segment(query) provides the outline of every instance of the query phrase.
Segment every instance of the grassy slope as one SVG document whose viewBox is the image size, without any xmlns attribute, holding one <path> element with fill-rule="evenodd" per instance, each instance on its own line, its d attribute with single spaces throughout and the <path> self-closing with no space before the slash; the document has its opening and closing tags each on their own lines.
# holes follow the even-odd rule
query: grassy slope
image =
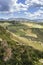
<svg viewBox="0 0 43 65">
<path fill-rule="evenodd" d="M 12 32 L 13 32 L 12 35 L 13 39 L 17 39 L 16 40 L 27 45 L 29 45 L 35 48 L 36 49 L 43 51 L 42 48 L 43 50 L 43 45 L 41 45 L 43 42 L 43 33 L 39 27 L 37 28 L 29 28 L 26 24 L 26 26 L 23 24 L 14 24 L 16 25 L 9 26 L 8 29 L 9 30 Z M 29 22 L 28 24 L 30 25 Z M 32 24 L 33 26 L 33 23 Z M 37 23 L 37 25 L 38 25 L 38 24 Z M 41 26 L 41 25 L 40 24 L 40 26 Z M 14 34 L 13 35 L 13 33 L 14 33 Z"/>
<path fill-rule="evenodd" d="M 36 32 L 37 29 L 34 30 L 34 29 L 28 28 L 28 26 L 27 27 L 25 27 L 21 25 L 21 26 L 20 25 L 16 25 L 13 28 L 10 28 L 14 30 L 14 29 L 17 30 L 17 32 L 13 32 L 12 34 L 11 32 L 7 31 L 4 28 L 0 27 L 0 38 L 2 38 L 2 39 L 6 39 L 7 42 L 7 41 L 11 48 L 12 48 L 12 53 L 13 53 L 12 59 L 6 62 L 6 65 L 16 65 L 17 64 L 17 65 L 19 64 L 19 65 L 42 65 L 42 63 L 41 62 L 39 62 L 40 59 L 43 59 L 43 46 L 41 44 L 39 44 L 40 42 L 41 41 L 43 43 L 43 41 L 42 40 L 40 40 L 40 37 L 39 40 L 37 41 L 37 39 L 35 41 L 31 39 L 30 37 L 28 39 L 26 34 L 28 34 L 28 32 L 26 33 L 26 31 L 29 29 L 30 30 L 31 29 L 30 33 L 31 32 L 31 35 L 34 32 L 34 34 L 36 35 L 36 34 L 38 31 Z M 0 63 L 1 65 L 5 65 L 4 61 L 3 60 L 1 61 L 1 59 L 0 59 Z M 25 34 L 22 34 L 21 31 L 24 33 L 25 33 Z M 40 32 L 40 36 L 42 37 Z M 19 34 L 18 31 L 20 31 Z M 37 36 L 38 37 L 39 35 Z M 17 28 L 19 28 L 17 29 Z M 41 30 L 43 32 L 42 30 Z M 13 34 L 13 33 L 15 33 Z M 34 37 L 35 38 L 35 36 Z M 15 28 L 16 28 L 16 29 Z M 22 29 L 22 30 L 21 30 Z M 17 34 L 18 33 L 18 34 Z M 32 35 L 33 36 L 33 35 Z M 32 37 L 33 38 L 33 37 Z M 30 39 L 29 39 L 30 38 Z M 31 39 L 31 40 L 30 39 Z M 10 63 L 10 64 L 9 64 Z"/>
</svg>

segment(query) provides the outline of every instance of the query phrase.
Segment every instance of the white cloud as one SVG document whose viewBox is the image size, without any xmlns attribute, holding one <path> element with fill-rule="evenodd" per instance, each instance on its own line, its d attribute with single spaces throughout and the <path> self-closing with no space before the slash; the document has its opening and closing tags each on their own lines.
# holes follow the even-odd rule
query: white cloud
<svg viewBox="0 0 43 65">
<path fill-rule="evenodd" d="M 43 7 L 40 7 L 40 9 L 43 9 Z"/>
<path fill-rule="evenodd" d="M 43 5 L 43 0 L 25 0 L 25 4 L 19 3 L 19 4 L 17 3 L 18 0 L 12 0 L 12 4 L 10 5 L 11 7 L 10 7 L 10 12 L 17 12 L 18 11 L 24 10 L 24 11 L 28 10 L 28 9 L 30 6 L 35 5 L 34 3 L 38 4 Z M 12 5 L 12 6 L 11 5 Z"/>
<path fill-rule="evenodd" d="M 21 13 L 20 12 L 21 11 L 26 11 L 24 12 L 23 15 L 24 17 L 24 13 L 25 14 L 27 18 L 34 19 L 39 18 L 43 18 L 43 10 L 42 12 L 43 6 L 42 7 L 43 3 L 43 0 L 25 0 L 25 4 L 21 3 L 17 3 L 18 0 L 11 0 L 10 4 L 9 5 L 9 10 L 7 11 L 0 11 L 0 13 L 3 13 L 1 14 L 6 13 L 4 14 L 8 13 L 12 14 L 8 16 L 13 17 L 14 17 L 14 12 L 19 12 L 20 14 L 23 14 Z M 35 8 L 35 4 L 37 7 L 41 7 L 40 8 L 40 10 L 38 10 L 32 13 L 30 12 L 25 12 L 30 10 L 27 10 L 30 8 L 28 7 L 34 6 L 33 8 Z M 1 9 L 1 4 L 0 7 Z M 39 8 L 37 8 L 37 9 L 38 9 Z M 18 15 L 17 14 L 17 16 L 18 16 Z"/>
<path fill-rule="evenodd" d="M 32 5 L 34 3 L 43 5 L 43 0 L 26 0 L 25 3 L 25 4 L 30 5 Z"/>
<path fill-rule="evenodd" d="M 39 10 L 33 13 L 28 12 L 24 12 L 24 13 L 27 17 L 28 18 L 32 19 L 36 19 L 40 18 L 43 19 L 43 11 L 41 10 Z"/>
<path fill-rule="evenodd" d="M 10 12 L 14 12 L 23 10 L 27 10 L 28 8 L 28 6 L 24 4 L 20 3 L 18 5 L 17 1 L 19 0 L 12 0 L 12 6 L 10 8 Z"/>
<path fill-rule="evenodd" d="M 18 5 L 17 1 L 19 0 L 12 0 L 12 5 L 10 9 L 10 12 L 18 12 L 23 11 L 27 11 L 30 6 L 34 5 L 34 3 L 38 4 L 43 5 L 43 0 L 25 0 L 25 4 L 19 3 Z M 27 18 L 33 19 L 40 18 L 41 15 L 43 19 L 43 14 L 42 16 L 43 12 L 41 9 L 33 13 L 28 12 L 24 12 L 24 14 L 25 14 Z M 42 8 L 42 7 L 41 6 L 41 8 Z"/>
</svg>

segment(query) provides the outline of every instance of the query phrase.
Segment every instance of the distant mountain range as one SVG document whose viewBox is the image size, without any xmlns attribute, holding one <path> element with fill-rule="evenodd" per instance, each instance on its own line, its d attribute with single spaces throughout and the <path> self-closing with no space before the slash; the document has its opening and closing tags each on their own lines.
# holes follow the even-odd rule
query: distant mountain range
<svg viewBox="0 0 43 65">
<path fill-rule="evenodd" d="M 13 21 L 11 20 L 15 21 L 13 20 L 18 21 L 22 21 L 27 22 L 25 21 L 29 22 L 27 21 L 32 22 L 43 22 L 43 19 L 36 19 L 32 20 L 24 18 L 11 18 L 7 19 L 1 18 L 0 21 L 7 21 L 5 20 L 9 21 Z"/>
</svg>

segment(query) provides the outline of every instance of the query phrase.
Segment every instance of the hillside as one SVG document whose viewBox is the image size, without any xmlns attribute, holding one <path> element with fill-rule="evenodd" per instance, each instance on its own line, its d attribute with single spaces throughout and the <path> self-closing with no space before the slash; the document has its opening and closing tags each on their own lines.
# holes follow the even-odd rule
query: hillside
<svg viewBox="0 0 43 65">
<path fill-rule="evenodd" d="M 0 21 L 0 65 L 43 65 L 43 25 L 36 23 L 22 23 L 18 22 L 20 23 L 16 22 L 13 21 L 13 22 L 8 23 L 10 22 L 5 22 L 1 23 Z"/>
</svg>

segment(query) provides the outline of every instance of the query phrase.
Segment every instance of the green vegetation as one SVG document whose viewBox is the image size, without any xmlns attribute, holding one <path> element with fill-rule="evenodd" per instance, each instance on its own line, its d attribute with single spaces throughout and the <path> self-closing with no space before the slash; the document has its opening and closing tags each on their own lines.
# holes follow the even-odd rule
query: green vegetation
<svg viewBox="0 0 43 65">
<path fill-rule="evenodd" d="M 0 25 L 0 65 L 43 65 L 43 28 L 32 28 L 27 25 L 21 23 L 17 23 L 16 21 L 16 24 L 13 20 L 13 22 L 7 22 L 6 25 L 4 21 L 2 26 L 2 22 Z M 28 24 L 29 24 L 29 23 L 28 22 Z M 32 24 L 33 24 L 33 23 L 32 22 Z M 35 23 L 34 22 L 34 24 L 35 24 Z M 37 24 L 38 26 L 38 23 Z M 40 23 L 40 25 L 41 25 L 41 24 Z M 42 24 L 42 26 L 43 26 L 43 25 Z M 6 60 L 5 61 L 5 59 L 6 59 Z"/>
</svg>

